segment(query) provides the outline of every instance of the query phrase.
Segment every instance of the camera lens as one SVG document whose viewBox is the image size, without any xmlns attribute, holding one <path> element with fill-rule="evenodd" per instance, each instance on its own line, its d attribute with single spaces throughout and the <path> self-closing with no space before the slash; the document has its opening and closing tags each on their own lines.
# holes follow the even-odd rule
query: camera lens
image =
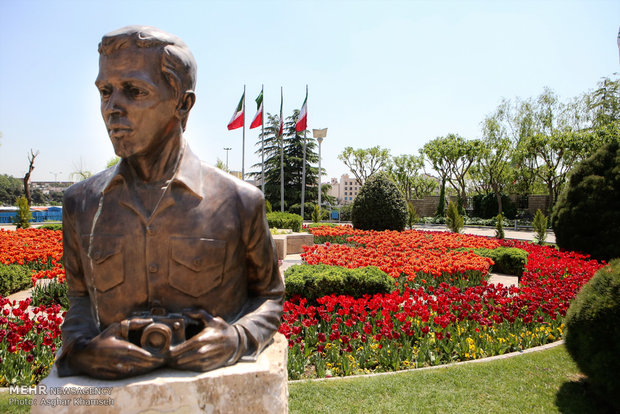
<svg viewBox="0 0 620 414">
<path fill-rule="evenodd" d="M 146 327 L 143 332 L 141 338 L 141 346 L 150 352 L 155 353 L 164 353 L 169 351 L 171 343 L 172 333 L 170 328 L 166 325 L 162 323 L 153 323 Z"/>
</svg>

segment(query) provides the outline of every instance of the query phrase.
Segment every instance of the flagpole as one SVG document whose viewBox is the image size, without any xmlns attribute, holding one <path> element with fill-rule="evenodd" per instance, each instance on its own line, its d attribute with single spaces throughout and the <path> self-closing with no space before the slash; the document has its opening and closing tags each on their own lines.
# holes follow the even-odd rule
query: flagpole
<svg viewBox="0 0 620 414">
<path fill-rule="evenodd" d="M 243 115 L 243 125 L 242 144 L 242 166 L 241 179 L 245 181 L 244 171 L 245 173 L 245 99 L 246 85 L 244 84 L 243 100 L 243 104 L 242 108 L 243 112 L 242 117 Z"/>
<path fill-rule="evenodd" d="M 264 163 L 264 83 L 261 87 L 261 95 L 263 99 L 261 103 L 263 112 L 261 115 L 261 153 L 262 157 L 261 168 L 261 184 L 263 195 L 265 194 L 265 186 Z"/>
<path fill-rule="evenodd" d="M 303 224 L 305 205 L 305 189 L 306 167 L 306 136 L 307 128 L 304 129 L 303 146 L 303 153 L 302 176 L 302 180 L 301 203 L 301 210 L 302 222 Z M 306 99 L 305 103 L 307 106 L 308 85 L 306 85 Z M 300 112 L 300 116 L 302 115 Z"/>
<path fill-rule="evenodd" d="M 284 169 L 283 165 L 284 161 L 283 152 L 283 134 L 280 134 L 280 138 L 281 172 L 281 212 L 284 212 Z M 283 100 L 283 87 L 281 87 L 281 99 L 280 122 L 283 126 L 282 112 Z M 280 130 L 280 128 L 278 125 L 278 134 Z"/>
</svg>

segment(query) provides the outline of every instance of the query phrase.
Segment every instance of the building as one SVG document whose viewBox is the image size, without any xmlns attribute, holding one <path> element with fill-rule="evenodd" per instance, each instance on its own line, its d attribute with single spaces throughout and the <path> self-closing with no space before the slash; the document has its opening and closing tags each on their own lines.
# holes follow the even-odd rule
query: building
<svg viewBox="0 0 620 414">
<path fill-rule="evenodd" d="M 356 178 L 351 178 L 347 173 L 341 176 L 339 181 L 335 178 L 331 178 L 331 188 L 328 193 L 328 195 L 335 197 L 340 205 L 348 204 L 352 203 L 361 188 L 362 184 L 359 183 Z"/>
<path fill-rule="evenodd" d="M 74 184 L 74 182 L 67 181 L 61 182 L 63 181 L 31 181 L 30 184 L 30 190 L 40 190 L 44 194 L 48 195 L 53 192 L 63 192 L 70 186 Z"/>
</svg>

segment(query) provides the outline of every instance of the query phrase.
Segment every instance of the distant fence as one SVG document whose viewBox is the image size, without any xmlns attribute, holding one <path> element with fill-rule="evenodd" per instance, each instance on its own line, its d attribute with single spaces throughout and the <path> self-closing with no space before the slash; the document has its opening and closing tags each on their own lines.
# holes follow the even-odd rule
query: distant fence
<svg viewBox="0 0 620 414">
<path fill-rule="evenodd" d="M 40 223 L 48 221 L 62 221 L 62 207 L 50 207 L 46 208 L 38 208 L 30 209 L 33 217 L 29 222 Z M 17 216 L 17 208 L 0 208 L 0 224 L 12 224 Z"/>
</svg>

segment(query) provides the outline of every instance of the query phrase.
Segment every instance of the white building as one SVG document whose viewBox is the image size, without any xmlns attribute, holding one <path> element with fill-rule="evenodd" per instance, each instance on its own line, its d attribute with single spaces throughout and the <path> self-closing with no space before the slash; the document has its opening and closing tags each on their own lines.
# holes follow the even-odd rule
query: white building
<svg viewBox="0 0 620 414">
<path fill-rule="evenodd" d="M 336 197 L 338 204 L 342 205 L 352 203 L 359 191 L 363 183 L 361 185 L 355 177 L 351 178 L 347 173 L 341 176 L 339 181 L 335 178 L 331 178 L 331 188 L 328 193 L 331 196 Z"/>
</svg>

